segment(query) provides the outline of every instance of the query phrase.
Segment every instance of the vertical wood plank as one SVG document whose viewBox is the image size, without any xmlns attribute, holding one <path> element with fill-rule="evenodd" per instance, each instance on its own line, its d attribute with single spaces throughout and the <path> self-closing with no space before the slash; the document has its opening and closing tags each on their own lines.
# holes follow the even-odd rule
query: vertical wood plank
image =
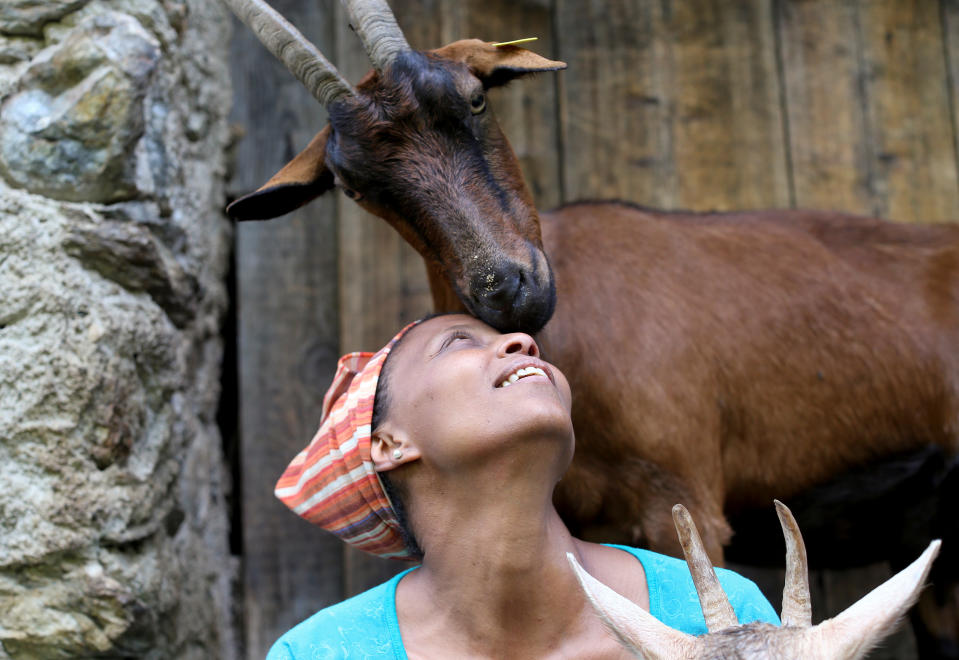
<svg viewBox="0 0 959 660">
<path fill-rule="evenodd" d="M 863 42 L 870 117 L 872 156 L 875 160 L 877 215 L 901 221 L 944 221 L 959 217 L 959 183 L 952 139 L 952 120 L 949 109 L 948 76 L 938 3 L 930 2 L 860 2 Z"/>
<path fill-rule="evenodd" d="M 767 1 L 733 3 L 711 0 L 675 3 L 663 26 L 671 45 L 675 112 L 670 118 L 674 139 L 673 160 L 678 181 L 678 204 L 687 208 L 721 210 L 788 206 L 790 200 L 775 43 L 771 7 Z"/>
<path fill-rule="evenodd" d="M 796 205 L 869 213 L 871 208 L 869 161 L 864 143 L 866 132 L 858 81 L 860 47 L 854 2 L 847 1 L 832 3 L 783 1 L 777 2 L 777 22 L 784 69 L 784 80 Z"/>
<path fill-rule="evenodd" d="M 635 0 L 610 4 L 558 0 L 557 18 L 561 57 L 572 64 L 561 85 L 565 191 L 568 198 L 619 198 L 665 208 L 720 209 L 784 206 L 790 201 L 773 25 L 767 1 L 727 3 L 716 0 L 688 0 L 670 3 Z"/>
<path fill-rule="evenodd" d="M 842 2 L 778 2 L 778 8 L 792 159 L 797 205 L 851 211 L 908 221 L 941 221 L 959 216 L 959 193 L 945 53 L 939 7 L 933 2 L 861 2 L 846 0 Z"/>
<path fill-rule="evenodd" d="M 662 21 L 659 3 L 632 0 L 613 3 L 590 1 L 556 0 L 556 15 L 559 57 L 571 66 L 560 75 L 559 100 L 564 159 L 562 164 L 564 200 L 617 198 L 668 207 L 676 204 L 678 193 L 672 154 L 672 135 L 668 128 L 670 99 L 662 79 L 672 79 L 665 53 L 666 44 L 658 38 L 657 25 Z"/>
<path fill-rule="evenodd" d="M 947 86 L 950 111 L 952 122 L 952 138 L 956 163 L 955 167 L 959 170 L 959 88 L 956 83 L 959 79 L 959 0 L 940 0 L 940 12 L 947 67 Z M 952 221 L 959 221 L 959 216 L 952 217 Z"/>
<path fill-rule="evenodd" d="M 560 176 L 560 159 L 557 98 L 558 81 L 566 72 L 548 72 L 519 79 L 502 88 L 496 88 L 490 92 L 490 106 L 518 158 L 526 182 L 539 209 L 551 208 L 561 203 Z M 549 59 L 558 59 L 552 19 L 553 0 L 526 0 L 520 3 L 513 0 L 471 0 L 461 3 L 459 30 L 444 40 L 450 41 L 462 38 L 477 38 L 487 41 L 505 41 L 528 37 L 537 37 L 537 41 L 524 46 Z"/>
<path fill-rule="evenodd" d="M 323 199 L 279 220 L 238 225 L 236 237 L 241 468 L 243 539 L 243 603 L 246 627 L 246 653 L 249 658 L 261 658 L 280 634 L 318 609 L 341 599 L 341 541 L 297 518 L 273 496 L 273 485 L 288 461 L 310 440 L 318 421 L 323 392 L 331 380 L 338 351 L 336 230 L 333 199 Z M 236 22 L 231 56 L 235 95 L 234 119 L 245 130 L 245 138 L 237 145 L 236 172 L 230 187 L 234 196 L 256 189 L 304 146 L 325 121 L 324 112 L 299 82 L 260 45 L 246 27 Z M 326 52 L 333 50 L 329 19 L 333 0 L 316 3 L 277 1 L 275 6 Z"/>
</svg>

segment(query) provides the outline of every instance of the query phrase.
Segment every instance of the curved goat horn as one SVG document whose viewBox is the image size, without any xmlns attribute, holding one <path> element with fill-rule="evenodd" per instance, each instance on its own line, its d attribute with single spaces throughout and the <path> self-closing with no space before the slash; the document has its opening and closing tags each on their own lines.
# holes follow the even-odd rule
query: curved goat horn
<svg viewBox="0 0 959 660">
<path fill-rule="evenodd" d="M 812 625 L 811 602 L 808 579 L 808 567 L 805 546 L 798 526 L 790 510 L 780 501 L 774 500 L 786 543 L 786 576 L 783 597 L 781 619 L 782 625 L 807 628 Z"/>
<path fill-rule="evenodd" d="M 385 0 L 341 0 L 348 12 L 351 24 L 361 41 L 376 71 L 382 71 L 390 65 L 396 56 L 411 49 L 391 10 Z"/>
<path fill-rule="evenodd" d="M 625 648 L 643 660 L 674 660 L 678 658 L 697 658 L 702 647 L 701 640 L 664 624 L 643 608 L 622 596 L 586 572 L 571 553 L 565 553 L 591 606 L 607 628 Z"/>
<path fill-rule="evenodd" d="M 319 102 L 326 106 L 342 97 L 355 95 L 355 90 L 313 44 L 308 41 L 301 33 L 263 0 L 224 0 L 231 9 L 254 33 L 258 38 L 306 87 Z"/>
<path fill-rule="evenodd" d="M 918 559 L 835 617 L 821 623 L 804 634 L 818 647 L 819 654 L 806 656 L 842 659 L 849 658 L 861 658 L 881 640 L 885 637 L 915 601 L 923 586 L 941 546 L 941 540 L 934 540 Z"/>
<path fill-rule="evenodd" d="M 687 509 L 679 503 L 672 508 L 674 523 L 700 602 L 708 631 L 711 633 L 727 627 L 739 625 L 736 615 L 721 585 L 703 546 L 701 538 Z"/>
</svg>

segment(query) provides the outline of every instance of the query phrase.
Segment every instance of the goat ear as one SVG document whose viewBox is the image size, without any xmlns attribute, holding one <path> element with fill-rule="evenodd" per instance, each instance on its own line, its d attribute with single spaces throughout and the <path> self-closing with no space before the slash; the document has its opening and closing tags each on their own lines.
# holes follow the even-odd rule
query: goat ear
<svg viewBox="0 0 959 660">
<path fill-rule="evenodd" d="M 307 147 L 288 163 L 265 184 L 257 190 L 234 201 L 226 209 L 229 216 L 237 220 L 262 220 L 278 217 L 296 209 L 334 187 L 334 178 L 332 173 L 325 165 L 325 152 L 331 126 L 327 126 L 312 139 Z"/>
<path fill-rule="evenodd" d="M 942 543 L 937 540 L 932 542 L 918 559 L 834 618 L 823 622 L 808 631 L 823 650 L 822 658 L 838 658 L 861 657 L 892 631 L 896 623 L 916 600 Z"/>
<path fill-rule="evenodd" d="M 476 77 L 480 79 L 486 88 L 504 85 L 514 79 L 523 75 L 536 72 L 561 70 L 567 68 L 566 62 L 549 60 L 529 50 L 513 45 L 494 46 L 493 44 L 474 39 L 456 41 L 435 51 L 435 55 L 448 59 L 465 63 Z"/>
</svg>

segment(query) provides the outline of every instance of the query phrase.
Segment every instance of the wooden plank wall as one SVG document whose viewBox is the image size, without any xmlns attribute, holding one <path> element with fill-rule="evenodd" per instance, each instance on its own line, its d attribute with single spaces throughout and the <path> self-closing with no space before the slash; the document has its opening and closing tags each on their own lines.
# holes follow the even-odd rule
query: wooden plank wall
<svg viewBox="0 0 959 660">
<path fill-rule="evenodd" d="M 466 36 L 498 41 L 538 35 L 535 51 L 570 63 L 567 72 L 535 76 L 493 93 L 491 101 L 541 208 L 582 198 L 620 198 L 652 206 L 703 210 L 804 206 L 874 214 L 904 222 L 959 218 L 955 79 L 959 65 L 959 0 L 390 0 L 412 46 L 427 49 Z M 247 657 L 260 659 L 273 639 L 307 614 L 382 580 L 398 567 L 361 557 L 287 512 L 272 496 L 272 485 L 287 461 L 309 440 L 317 424 L 321 399 L 340 352 L 380 347 L 403 323 L 430 310 L 423 263 L 384 222 L 368 216 L 337 192 L 277 221 L 241 225 L 237 232 L 241 477 Z M 325 122 L 325 113 L 237 22 L 233 53 L 236 123 L 246 131 L 237 145 L 232 194 L 253 190 L 296 153 Z M 335 0 L 274 0 L 273 4 L 323 50 L 350 80 L 357 80 L 369 65 Z M 837 575 L 820 575 L 817 617 L 835 611 L 848 601 Z M 862 575 L 847 597 L 858 595 L 884 575 L 882 567 Z M 774 603 L 777 576 L 768 577 Z"/>
<path fill-rule="evenodd" d="M 261 658 L 279 633 L 311 614 L 319 604 L 341 600 L 343 565 L 341 543 L 326 533 L 303 523 L 272 497 L 273 485 L 288 461 L 304 446 L 314 432 L 325 386 L 329 385 L 339 352 L 337 267 L 338 261 L 336 199 L 331 196 L 288 216 L 269 223 L 248 223 L 238 228 L 236 235 L 240 466 L 239 492 L 242 502 L 243 611 L 248 656 Z M 279 165 L 293 156 L 325 122 L 325 114 L 286 69 L 266 54 L 250 32 L 237 26 L 231 50 L 235 96 L 234 121 L 247 135 L 237 143 L 231 190 L 251 191 L 268 179 Z M 327 53 L 333 49 L 334 26 L 327 13 L 317 11 L 314 2 L 279 0 L 274 5 Z"/>
</svg>

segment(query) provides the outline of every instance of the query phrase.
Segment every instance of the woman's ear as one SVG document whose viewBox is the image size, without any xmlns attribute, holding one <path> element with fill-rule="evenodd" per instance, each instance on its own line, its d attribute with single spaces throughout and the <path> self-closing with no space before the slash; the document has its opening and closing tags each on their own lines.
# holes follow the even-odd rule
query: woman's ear
<svg viewBox="0 0 959 660">
<path fill-rule="evenodd" d="M 420 458 L 420 453 L 417 447 L 402 434 L 391 431 L 387 425 L 384 425 L 374 433 L 371 439 L 371 457 L 374 464 L 374 469 L 378 472 L 388 471 Z"/>
</svg>

